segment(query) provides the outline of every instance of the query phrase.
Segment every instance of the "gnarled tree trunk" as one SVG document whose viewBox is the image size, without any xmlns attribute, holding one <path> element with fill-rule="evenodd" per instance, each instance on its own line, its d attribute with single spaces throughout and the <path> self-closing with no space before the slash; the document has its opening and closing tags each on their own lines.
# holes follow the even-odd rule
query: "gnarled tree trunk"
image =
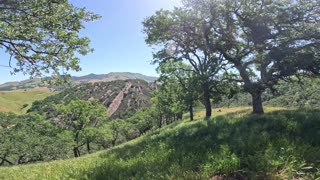
<svg viewBox="0 0 320 180">
<path fill-rule="evenodd" d="M 252 97 L 252 102 L 253 112 L 251 113 L 256 114 L 263 114 L 264 112 L 262 102 L 262 92 L 252 92 L 254 93 L 250 93 Z"/>
</svg>

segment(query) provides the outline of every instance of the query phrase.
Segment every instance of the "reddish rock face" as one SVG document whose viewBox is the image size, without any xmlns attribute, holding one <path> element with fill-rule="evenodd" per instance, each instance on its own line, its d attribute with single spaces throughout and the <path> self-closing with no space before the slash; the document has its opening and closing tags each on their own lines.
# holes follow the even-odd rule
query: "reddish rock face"
<svg viewBox="0 0 320 180">
<path fill-rule="evenodd" d="M 131 88 L 132 84 L 130 82 L 126 82 L 125 86 L 119 93 L 112 102 L 109 106 L 108 108 L 108 112 L 109 116 L 112 116 L 117 110 L 120 106 L 121 103 L 124 97 L 124 94 L 128 94 L 129 88 Z"/>
</svg>

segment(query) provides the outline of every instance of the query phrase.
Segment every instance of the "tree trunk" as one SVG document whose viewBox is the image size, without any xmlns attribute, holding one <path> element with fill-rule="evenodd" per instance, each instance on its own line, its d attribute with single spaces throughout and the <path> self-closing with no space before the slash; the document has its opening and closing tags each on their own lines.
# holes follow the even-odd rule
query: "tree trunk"
<svg viewBox="0 0 320 180">
<path fill-rule="evenodd" d="M 191 121 L 195 120 L 193 118 L 193 107 L 192 102 L 189 106 L 190 122 Z"/>
<path fill-rule="evenodd" d="M 263 114 L 264 112 L 262 102 L 262 92 L 253 92 L 255 93 L 251 93 L 252 99 L 253 114 Z"/>
<path fill-rule="evenodd" d="M 89 140 L 87 140 L 86 144 L 87 148 L 87 152 L 90 154 L 91 153 L 91 149 Z"/>
<path fill-rule="evenodd" d="M 163 125 L 162 121 L 163 123 L 163 116 L 161 114 L 158 121 L 158 128 L 162 128 L 162 123 Z"/>
<path fill-rule="evenodd" d="M 74 155 L 75 157 L 79 157 L 78 151 L 79 153 L 78 148 L 79 147 L 74 147 L 76 148 L 73 148 Z"/>
<path fill-rule="evenodd" d="M 209 119 L 211 117 L 212 113 L 212 111 L 210 99 L 210 92 L 209 85 L 207 82 L 205 85 L 204 83 L 203 89 L 204 93 L 203 97 L 204 99 L 204 103 L 206 111 L 206 119 Z"/>
<path fill-rule="evenodd" d="M 183 117 L 183 112 L 179 112 L 177 115 L 177 120 L 181 120 Z"/>
<path fill-rule="evenodd" d="M 22 158 L 23 160 L 24 155 L 21 156 L 20 155 L 17 161 L 17 164 L 22 164 L 23 163 Z"/>
<path fill-rule="evenodd" d="M 113 148 L 116 144 L 116 139 L 115 139 L 111 141 Z"/>
</svg>

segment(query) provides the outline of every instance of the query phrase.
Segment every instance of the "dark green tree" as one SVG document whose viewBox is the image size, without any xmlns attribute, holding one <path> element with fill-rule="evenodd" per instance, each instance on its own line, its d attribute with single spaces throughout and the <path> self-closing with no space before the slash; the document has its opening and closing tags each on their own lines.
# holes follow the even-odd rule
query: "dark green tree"
<svg viewBox="0 0 320 180">
<path fill-rule="evenodd" d="M 62 131 L 62 129 L 44 118 L 44 117 L 40 115 L 35 113 L 31 113 L 24 115 L 19 116 L 12 113 L 0 113 L 0 165 L 5 165 L 22 164 L 35 162 L 42 161 L 55 160 L 67 157 L 72 143 L 72 136 L 66 131 Z"/>
<path fill-rule="evenodd" d="M 140 136 L 153 128 L 155 124 L 154 125 L 155 121 L 154 118 L 151 113 L 150 108 L 143 108 L 139 110 L 139 111 L 129 118 L 127 120 L 128 123 L 133 125 L 134 128 L 139 132 L 139 136 Z"/>
<path fill-rule="evenodd" d="M 100 17 L 88 11 L 84 8 L 76 8 L 67 0 L 39 0 L 35 1 L 19 0 L 0 0 L 0 46 L 10 56 L 8 66 L 12 68 L 12 73 L 22 72 L 31 76 L 29 77 L 39 77 L 50 74 L 56 77 L 60 77 L 60 70 L 63 69 L 66 71 L 71 70 L 80 71 L 78 54 L 85 55 L 93 50 L 89 46 L 89 38 L 79 36 L 79 31 L 84 28 L 84 22 L 92 21 Z"/>
<path fill-rule="evenodd" d="M 162 83 L 160 90 L 165 89 L 167 90 L 167 93 L 171 93 L 174 97 L 169 98 L 173 101 L 170 105 L 176 110 L 180 111 L 180 113 L 184 111 L 189 111 L 190 116 L 190 120 L 193 120 L 193 108 L 196 101 L 200 98 L 199 90 L 201 90 L 199 87 L 198 79 L 191 66 L 189 66 L 182 62 L 177 62 L 169 60 L 165 63 L 161 63 L 157 69 L 160 74 L 160 78 L 159 79 Z"/>
</svg>

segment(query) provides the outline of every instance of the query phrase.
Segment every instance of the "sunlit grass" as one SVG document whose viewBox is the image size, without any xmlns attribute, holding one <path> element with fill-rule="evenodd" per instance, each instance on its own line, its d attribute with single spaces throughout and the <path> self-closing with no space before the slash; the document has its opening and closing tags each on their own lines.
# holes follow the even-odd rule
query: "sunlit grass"
<svg viewBox="0 0 320 180">
<path fill-rule="evenodd" d="M 220 108 L 212 109 L 212 116 L 215 117 L 222 115 L 231 114 L 236 114 L 240 116 L 243 115 L 250 113 L 252 111 L 252 107 L 248 106 L 245 106 L 241 107 L 236 107 L 224 108 Z M 286 108 L 280 107 L 264 107 L 264 110 L 266 113 L 271 112 L 283 110 L 286 110 Z M 204 119 L 205 117 L 205 110 L 200 110 L 202 111 L 197 111 L 194 113 L 194 117 L 198 119 Z M 187 115 L 186 116 L 187 118 Z"/>
<path fill-rule="evenodd" d="M 37 100 L 41 100 L 52 94 L 53 94 L 49 89 L 45 88 L 37 88 L 35 89 L 29 89 L 25 91 L 24 90 L 10 91 L 0 91 L 0 112 L 13 112 L 19 114 L 23 114 L 31 107 L 32 103 L 33 102 Z M 25 103 L 28 106 L 24 107 Z"/>
</svg>

